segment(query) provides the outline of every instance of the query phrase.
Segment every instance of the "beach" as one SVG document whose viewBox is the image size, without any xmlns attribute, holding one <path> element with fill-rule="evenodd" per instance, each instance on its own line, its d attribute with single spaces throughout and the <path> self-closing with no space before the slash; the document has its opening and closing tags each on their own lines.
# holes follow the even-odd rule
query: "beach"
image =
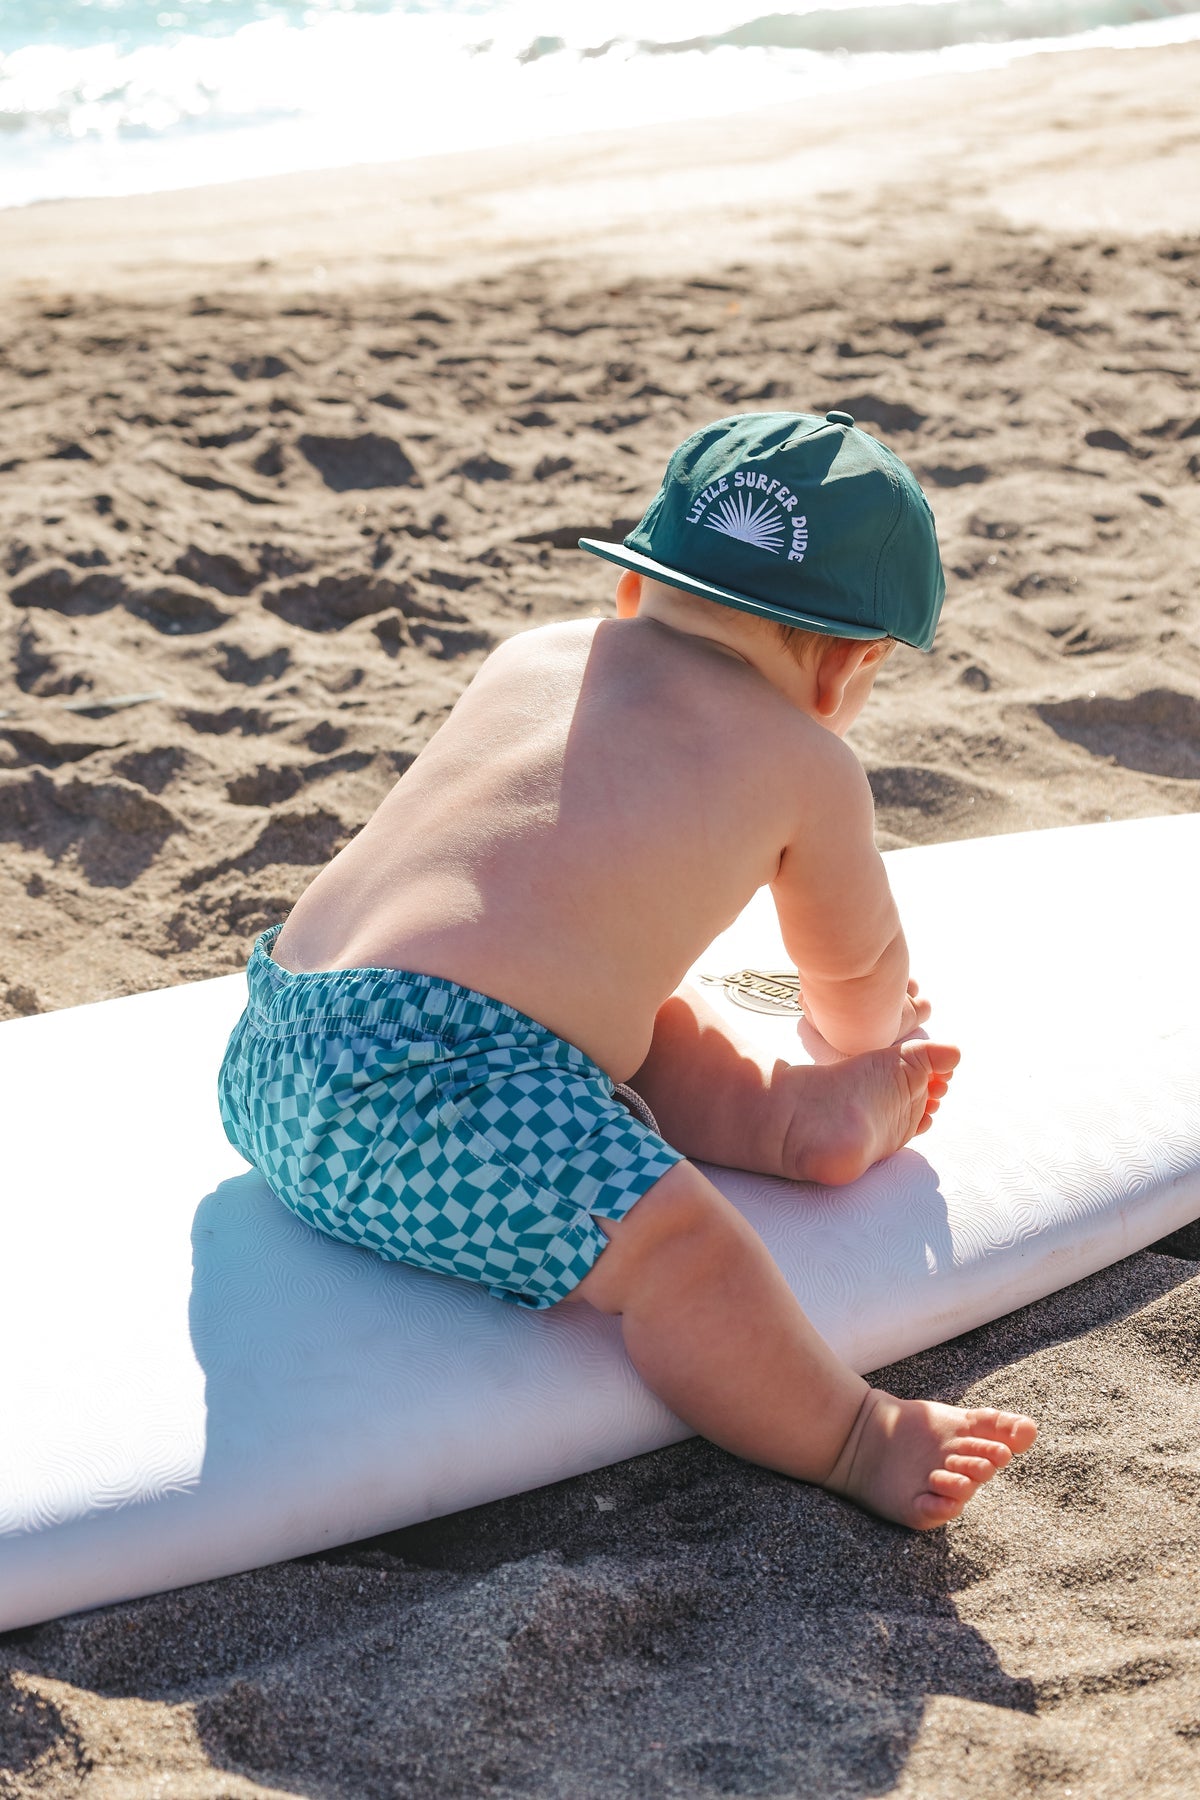
<svg viewBox="0 0 1200 1800">
<path fill-rule="evenodd" d="M 1200 45 L 1063 54 L 758 112 L 386 165 L 0 211 L 0 633 L 0 1020 L 230 972 L 384 797 L 496 642 L 529 624 L 608 611 L 614 573 L 575 549 L 578 536 L 619 537 L 639 518 L 674 443 L 706 419 L 749 408 L 848 411 L 910 462 L 934 504 L 949 588 L 935 652 L 891 657 L 852 740 L 871 776 L 881 848 L 1197 809 L 1200 793 Z M 1192 1796 L 1200 1782 L 1199 1237 L 1196 1226 L 1086 1282 L 883 1374 L 895 1391 L 1028 1410 L 1043 1427 L 1037 1448 L 947 1530 L 921 1539 L 697 1442 L 373 1542 L 0 1637 L 0 1797 L 494 1795 L 958 1795 Z M 1030 998 L 1031 1050 L 1052 1087 L 1054 1054 Z M 1123 969 L 1095 972 L 1113 988 L 1116 1046 Z"/>
</svg>

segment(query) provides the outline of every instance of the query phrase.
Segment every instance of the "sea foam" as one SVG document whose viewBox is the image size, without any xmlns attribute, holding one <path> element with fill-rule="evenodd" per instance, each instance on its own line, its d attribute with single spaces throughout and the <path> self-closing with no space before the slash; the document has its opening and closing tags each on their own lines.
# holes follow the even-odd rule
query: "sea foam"
<svg viewBox="0 0 1200 1800">
<path fill-rule="evenodd" d="M 410 157 L 644 122 L 721 115 L 946 69 L 984 68 L 1028 52 L 1086 45 L 1134 46 L 1200 37 L 1200 0 L 869 0 L 758 14 L 748 1 L 595 0 L 444 0 L 339 0 L 13 0 L 0 21 L 0 205 L 73 195 L 153 191 L 295 170 Z"/>
</svg>

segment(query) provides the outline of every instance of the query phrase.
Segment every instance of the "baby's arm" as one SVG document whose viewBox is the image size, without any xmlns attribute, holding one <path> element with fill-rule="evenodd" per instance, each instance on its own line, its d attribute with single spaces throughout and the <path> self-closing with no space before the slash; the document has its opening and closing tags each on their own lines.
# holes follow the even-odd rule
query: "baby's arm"
<svg viewBox="0 0 1200 1800">
<path fill-rule="evenodd" d="M 881 858 L 875 848 L 873 802 L 866 776 L 852 752 L 832 736 L 824 745 L 819 767 L 811 769 L 805 784 L 803 816 L 782 857 L 772 890 L 786 947 L 799 972 L 805 1012 L 826 1041 L 846 1055 L 882 1048 L 914 1028 L 929 1010 L 908 993 L 909 967 L 907 946 Z"/>
</svg>

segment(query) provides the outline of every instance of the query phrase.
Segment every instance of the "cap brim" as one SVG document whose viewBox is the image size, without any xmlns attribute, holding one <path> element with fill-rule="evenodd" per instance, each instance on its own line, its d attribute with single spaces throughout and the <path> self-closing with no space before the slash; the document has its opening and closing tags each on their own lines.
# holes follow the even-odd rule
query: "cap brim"
<svg viewBox="0 0 1200 1800">
<path fill-rule="evenodd" d="M 887 633 L 877 628 L 849 622 L 827 616 L 823 617 L 761 601 L 681 572 L 629 548 L 624 544 L 579 538 L 579 547 L 615 564 L 706 599 L 780 623 L 825 634 L 860 640 L 877 640 L 887 637 Z"/>
</svg>

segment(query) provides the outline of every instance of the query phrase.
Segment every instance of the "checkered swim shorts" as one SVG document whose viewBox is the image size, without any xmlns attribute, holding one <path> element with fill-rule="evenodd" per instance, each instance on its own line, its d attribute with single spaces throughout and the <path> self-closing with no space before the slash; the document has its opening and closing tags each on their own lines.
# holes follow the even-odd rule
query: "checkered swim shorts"
<svg viewBox="0 0 1200 1800">
<path fill-rule="evenodd" d="M 587 1055 L 508 1005 L 438 977 L 382 968 L 293 974 L 271 960 L 277 927 L 259 936 L 249 961 L 247 1007 L 231 1036 L 218 1081 L 226 1135 L 290 1209 L 313 1227 L 381 1256 L 482 1283 L 498 1298 L 541 1309 L 560 1301 L 587 1274 L 608 1241 L 591 1214 L 616 1221 L 682 1157 L 615 1097 L 614 1083 Z"/>
</svg>

